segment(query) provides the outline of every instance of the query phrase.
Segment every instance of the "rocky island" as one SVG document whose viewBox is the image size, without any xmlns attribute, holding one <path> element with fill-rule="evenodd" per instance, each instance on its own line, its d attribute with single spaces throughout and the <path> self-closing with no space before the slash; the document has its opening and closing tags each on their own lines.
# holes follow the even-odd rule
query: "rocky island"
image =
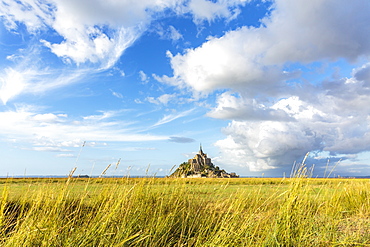
<svg viewBox="0 0 370 247">
<path fill-rule="evenodd" d="M 198 153 L 193 157 L 195 158 L 190 159 L 186 162 L 182 163 L 169 177 L 195 178 L 199 178 L 203 177 L 208 178 L 235 178 L 240 177 L 235 173 L 228 173 L 224 170 L 215 165 L 211 162 L 211 158 L 208 158 L 206 154 L 202 151 L 202 147 L 200 144 L 200 149 Z"/>
</svg>

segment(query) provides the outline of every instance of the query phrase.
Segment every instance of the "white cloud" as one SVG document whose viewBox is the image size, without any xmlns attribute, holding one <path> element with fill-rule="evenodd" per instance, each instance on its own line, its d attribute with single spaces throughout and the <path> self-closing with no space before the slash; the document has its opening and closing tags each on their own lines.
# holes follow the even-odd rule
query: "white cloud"
<svg viewBox="0 0 370 247">
<path fill-rule="evenodd" d="M 37 114 L 32 117 L 33 120 L 35 120 L 39 122 L 46 123 L 52 123 L 56 122 L 61 121 L 60 117 L 62 117 L 66 118 L 68 116 L 65 114 L 60 114 L 56 115 L 52 113 L 48 113 L 44 114 Z"/>
<path fill-rule="evenodd" d="M 149 77 L 142 71 L 139 71 L 139 75 L 142 83 L 147 83 L 149 81 Z"/>
<path fill-rule="evenodd" d="M 83 118 L 84 120 L 93 121 L 100 121 L 111 118 L 112 117 L 116 116 L 123 111 L 98 111 L 102 113 L 103 114 L 98 115 L 94 115 L 84 116 Z"/>
<path fill-rule="evenodd" d="M 166 115 L 151 127 L 156 127 L 161 125 L 166 124 L 175 120 L 179 118 L 181 118 L 187 116 L 195 110 L 193 109 L 191 109 L 189 110 L 177 113 Z"/>
<path fill-rule="evenodd" d="M 333 156 L 361 153 L 369 150 L 370 122 L 368 109 L 370 88 L 369 63 L 353 71 L 352 78 L 326 79 L 321 83 L 317 80 L 311 83 L 301 75 L 310 71 L 311 62 L 330 64 L 343 58 L 348 67 L 347 61 L 353 62 L 363 60 L 367 61 L 370 54 L 370 28 L 367 24 L 370 20 L 370 4 L 365 0 L 354 0 L 350 5 L 344 0 L 315 1 L 291 0 L 275 0 L 270 15 L 261 20 L 261 26 L 256 28 L 244 27 L 228 32 L 223 36 L 218 38 L 212 37 L 200 46 L 175 55 L 168 53 L 173 71 L 173 76 L 154 77 L 159 81 L 182 88 L 187 88 L 198 94 L 210 93 L 219 89 L 232 91 L 217 96 L 217 106 L 207 114 L 211 117 L 232 120 L 224 130 L 226 138 L 215 143 L 221 149 L 221 155 L 218 159 L 226 164 L 231 163 L 248 167 L 254 171 L 285 167 L 289 165 L 309 151 L 329 151 Z"/>
<path fill-rule="evenodd" d="M 182 34 L 174 27 L 170 25 L 169 27 L 168 34 L 169 39 L 174 40 L 172 41 L 176 41 L 183 38 Z"/>
<path fill-rule="evenodd" d="M 226 139 L 218 141 L 216 144 L 222 151 L 224 158 L 222 161 L 225 162 L 232 156 L 236 165 L 249 167 L 250 171 L 257 171 L 279 167 L 293 165 L 291 164 L 308 151 L 321 149 L 321 138 L 311 129 L 304 125 L 293 122 L 287 122 L 267 121 L 259 122 L 237 121 L 233 121 L 223 130 L 227 137 Z"/>
<path fill-rule="evenodd" d="M 56 147 L 34 147 L 31 149 L 36 151 L 51 152 L 62 152 L 71 151 L 69 150 L 63 149 Z"/>
<path fill-rule="evenodd" d="M 287 1 L 277 0 L 271 15 L 263 20 L 263 24 L 258 28 L 252 28 L 244 27 L 227 33 L 219 38 L 211 38 L 200 47 L 186 50 L 185 54 L 178 54 L 170 57 L 174 75 L 172 79 L 172 84 L 182 87 L 189 87 L 196 91 L 208 92 L 218 89 L 230 88 L 239 90 L 248 88 L 250 94 L 262 91 L 276 91 L 280 81 L 287 79 L 287 76 L 296 76 L 300 74 L 286 74 L 284 67 L 294 63 L 300 63 L 304 64 L 319 60 L 327 59 L 332 60 L 343 58 L 353 60 L 370 54 L 370 28 L 367 24 L 370 20 L 369 12 L 370 6 L 366 0 L 354 0 L 349 6 L 346 1 L 315 1 L 291 0 Z"/>
<path fill-rule="evenodd" d="M 370 109 L 365 106 L 370 104 L 369 91 L 364 85 L 362 81 L 358 81 L 352 78 L 335 81 L 326 81 L 311 91 L 303 89 L 299 96 L 292 96 L 288 98 L 279 100 L 268 107 L 260 108 L 258 113 L 252 114 L 244 111 L 243 102 L 238 101 L 230 103 L 224 99 L 218 101 L 218 107 L 211 112 L 210 116 L 221 118 L 238 119 L 231 122 L 223 131 L 227 137 L 219 141 L 215 144 L 221 149 L 222 156 L 219 160 L 226 163 L 230 159 L 236 164 L 248 167 L 253 171 L 290 166 L 295 161 L 309 151 L 321 152 L 325 151 L 334 157 L 346 156 L 368 151 L 370 147 Z M 289 117 L 284 119 L 275 118 L 268 121 L 257 117 L 268 115 L 272 110 L 279 110 Z M 232 96 L 227 94 L 220 97 L 231 97 L 231 100 L 237 100 Z M 229 115 L 232 110 L 236 111 L 235 115 Z M 307 97 L 307 92 L 315 96 Z M 231 108 L 225 111 L 225 107 Z"/>
<path fill-rule="evenodd" d="M 176 98 L 176 94 L 164 94 L 160 96 L 157 99 L 159 102 L 165 105 L 169 103 L 172 100 Z"/>
<path fill-rule="evenodd" d="M 83 68 L 75 69 L 67 68 L 63 69 L 51 68 L 49 63 L 44 61 L 42 58 L 42 49 L 36 45 L 35 47 L 29 47 L 26 49 L 19 50 L 18 54 L 13 56 L 12 62 L 14 63 L 14 66 L 5 66 L 0 69 L 0 99 L 4 105 L 9 101 L 15 98 L 21 94 L 41 94 L 47 91 L 56 89 L 70 84 L 80 80 L 88 71 L 92 72 L 92 70 Z"/>
<path fill-rule="evenodd" d="M 217 98 L 217 107 L 211 110 L 207 115 L 214 118 L 225 119 L 256 121 L 270 120 L 274 121 L 292 121 L 293 119 L 284 111 L 276 107 L 269 107 L 261 103 L 258 103 L 257 100 L 249 98 L 244 98 L 241 96 L 237 96 L 233 95 L 229 92 L 225 92 Z"/>
<path fill-rule="evenodd" d="M 20 107 L 13 111 L 8 111 L 0 112 L 0 135 L 4 138 L 12 139 L 18 142 L 29 142 L 33 143 L 33 150 L 42 151 L 58 151 L 63 152 L 68 151 L 65 147 L 80 147 L 84 141 L 87 141 L 86 145 L 94 146 L 98 143 L 102 143 L 110 141 L 119 141 L 123 142 L 132 141 L 145 141 L 166 140 L 170 137 L 166 136 L 144 134 L 140 134 L 140 129 L 136 126 L 130 128 L 131 122 L 127 122 L 115 120 L 114 117 L 121 113 L 121 111 L 102 112 L 102 115 L 94 115 L 78 118 L 80 119 L 73 119 L 64 114 L 43 113 L 39 113 L 39 109 L 30 107 Z"/>
<path fill-rule="evenodd" d="M 25 23 L 27 29 L 30 33 L 34 33 L 41 29 L 46 27 L 46 25 L 50 24 L 53 12 L 52 8 L 49 8 L 45 5 L 39 2 L 32 0 L 15 1 L 9 0 L 5 0 L 0 3 L 0 13 L 2 17 L 5 21 L 6 27 L 14 30 L 18 28 L 19 23 Z"/>
<path fill-rule="evenodd" d="M 1 2 L 0 12 L 9 30 L 17 30 L 20 23 L 24 24 L 29 32 L 36 35 L 40 29 L 51 29 L 64 39 L 60 42 L 54 42 L 50 40 L 41 40 L 44 45 L 50 48 L 53 53 L 67 61 L 72 61 L 78 64 L 88 62 L 99 63 L 101 68 L 109 68 L 114 64 L 124 51 L 128 47 L 145 31 L 148 25 L 158 14 L 165 10 L 171 9 L 176 13 L 180 15 L 192 12 L 195 21 L 207 20 L 211 21 L 217 18 L 225 18 L 230 19 L 238 13 L 238 6 L 245 4 L 244 0 L 220 1 L 213 2 L 202 0 L 192 0 L 188 5 L 186 0 L 164 0 L 158 1 L 144 0 L 138 1 L 126 0 L 122 1 L 82 0 L 78 1 L 68 0 L 51 0 L 42 2 L 35 0 L 24 0 L 18 1 L 6 0 Z M 167 36 L 174 40 L 181 38 L 181 34 L 172 26 L 169 27 Z"/>
<path fill-rule="evenodd" d="M 334 155 L 351 155 L 369 150 L 370 136 L 369 102 L 370 82 L 368 58 L 370 54 L 370 6 L 367 0 L 353 0 L 350 4 L 344 0 L 276 0 L 270 15 L 263 19 L 259 28 L 243 27 L 226 33 L 221 37 L 211 37 L 202 46 L 174 55 L 168 52 L 174 77 L 152 75 L 159 81 L 205 94 L 220 89 L 233 90 L 222 94 L 217 99 L 217 106 L 208 113 L 210 117 L 232 120 L 224 130 L 226 138 L 217 142 L 222 155 L 219 159 L 235 164 L 247 166 L 252 170 L 262 170 L 290 165 L 299 156 L 311 150 L 326 151 Z M 68 0 L 52 0 L 48 1 L 26 0 L 17 1 L 5 0 L 0 3 L 0 14 L 8 29 L 15 33 L 24 25 L 37 42 L 41 39 L 38 35 L 44 31 L 53 33 L 55 39 L 44 39 L 41 43 L 31 43 L 29 48 L 7 56 L 8 62 L 16 65 L 0 68 L 0 98 L 4 104 L 22 93 L 40 93 L 78 81 L 82 76 L 112 67 L 121 55 L 146 29 L 150 22 L 169 9 L 180 15 L 191 14 L 195 23 L 211 22 L 219 18 L 231 20 L 239 14 L 239 8 L 248 1 L 236 0 L 225 1 L 187 0 L 134 1 Z M 134 141 L 167 140 L 168 137 L 141 134 L 126 128 L 130 123 L 113 120 L 116 112 L 109 112 L 73 119 L 66 115 L 39 112 L 33 109 L 19 109 L 0 113 L 0 135 L 13 139 L 37 139 L 33 145 L 40 150 L 76 146 L 84 140 L 105 141 Z M 362 59 L 366 63 L 353 71 L 352 78 L 327 79 L 315 86 L 303 80 L 288 84 L 284 83 L 288 79 L 299 78 L 304 71 L 298 71 L 297 66 L 307 69 L 311 62 L 330 62 L 342 59 L 353 62 Z M 38 56 L 44 55 L 45 49 L 35 49 L 42 44 L 66 63 L 65 70 L 51 69 Z M 162 125 L 190 114 L 191 110 L 165 116 L 151 127 Z M 175 98 L 169 93 L 156 98 L 146 98 L 156 104 L 167 104 Z M 175 40 L 182 37 L 173 25 L 163 30 L 163 35 Z M 142 82 L 149 82 L 149 77 L 141 70 L 139 74 Z"/>
<path fill-rule="evenodd" d="M 262 41 L 257 32 L 247 28 L 243 28 L 239 30 L 229 32 L 221 38 L 212 38 L 200 47 L 195 49 L 188 49 L 184 55 L 178 54 L 173 57 L 170 53 L 171 64 L 174 74 L 173 80 L 168 82 L 180 87 L 189 87 L 196 91 L 205 92 L 210 92 L 217 89 L 248 87 L 252 90 L 259 89 L 262 85 L 266 87 L 277 81 L 287 78 L 286 74 L 280 71 L 281 66 L 277 65 L 264 65 L 262 59 L 261 55 L 267 48 L 266 44 Z"/>
<path fill-rule="evenodd" d="M 0 76 L 0 99 L 2 100 L 3 104 L 6 104 L 8 100 L 22 92 L 26 86 L 25 77 L 28 77 L 30 73 L 32 75 L 33 73 L 29 71 L 24 71 L 24 73 L 20 73 L 11 68 L 5 68 L 2 74 L 2 76 Z"/>
<path fill-rule="evenodd" d="M 151 103 L 159 105 L 161 104 L 166 105 L 171 101 L 176 99 L 177 95 L 175 94 L 164 94 L 156 98 L 152 97 L 147 97 L 146 100 Z"/>
<path fill-rule="evenodd" d="M 150 14 L 146 12 L 150 10 L 160 11 L 175 3 L 163 1 L 159 2 L 143 1 L 133 4 L 129 1 L 113 1 L 105 2 L 97 0 L 91 1 L 65 1 L 53 0 L 49 1 L 23 0 L 19 1 L 5 0 L 0 3 L 0 14 L 7 28 L 15 33 L 23 28 L 22 23 L 26 27 L 28 32 L 35 37 L 28 42 L 28 47 L 18 50 L 16 54 L 7 55 L 8 59 L 14 62 L 14 66 L 6 67 L 0 70 L 0 98 L 4 104 L 15 97 L 23 93 L 40 93 L 75 82 L 84 77 L 112 67 L 125 50 L 145 31 L 145 26 L 150 20 Z M 43 59 L 44 54 L 50 56 L 42 46 L 50 47 L 51 52 L 60 57 L 67 65 L 64 69 L 56 68 L 51 64 Z M 44 31 L 53 32 L 53 37 L 57 37 L 62 41 L 46 40 L 42 35 Z M 74 64 L 81 65 L 76 68 Z M 86 62 L 88 66 L 83 66 Z"/>
<path fill-rule="evenodd" d="M 63 153 L 61 154 L 57 154 L 56 157 L 63 157 L 70 158 L 74 158 L 77 157 L 73 154 L 69 153 Z"/>
<path fill-rule="evenodd" d="M 4 105 L 10 100 L 14 99 L 21 94 L 39 94 L 47 91 L 52 90 L 74 83 L 80 79 L 87 72 L 83 69 L 69 71 L 65 70 L 58 70 L 40 69 L 32 65 L 30 65 L 26 62 L 18 65 L 18 67 L 10 68 L 12 67 L 5 67 L 4 69 L 0 69 L 0 99 Z M 26 60 L 31 60 L 37 54 L 30 54 L 28 58 L 23 58 Z"/>
<path fill-rule="evenodd" d="M 166 39 L 174 41 L 176 41 L 183 38 L 183 37 L 181 34 L 174 26 L 170 25 L 166 28 L 164 26 L 160 25 L 156 25 L 155 28 L 155 32 L 159 35 L 161 39 Z"/>
<path fill-rule="evenodd" d="M 142 104 L 143 103 L 140 99 L 136 99 L 133 101 L 137 104 Z"/>
<path fill-rule="evenodd" d="M 188 6 L 194 17 L 194 20 L 196 23 L 200 23 L 204 21 L 212 22 L 217 18 L 224 18 L 228 20 L 232 20 L 240 13 L 239 6 L 244 4 L 248 1 L 244 0 L 230 0 L 226 1 L 222 0 L 215 1 L 203 0 L 191 0 Z"/>
<path fill-rule="evenodd" d="M 123 95 L 121 93 L 113 91 L 114 90 L 110 90 L 112 93 L 112 95 L 120 99 L 123 99 Z"/>
<path fill-rule="evenodd" d="M 241 0 L 209 2 L 205 1 L 169 0 L 154 1 L 150 0 L 135 1 L 131 0 L 118 1 L 88 0 L 75 1 L 71 0 L 23 0 L 17 1 L 5 0 L 0 2 L 0 14 L 7 29 L 13 33 L 22 32 L 23 26 L 34 37 L 29 43 L 26 49 L 18 50 L 17 54 L 8 54 L 7 59 L 13 61 L 16 65 L 0 70 L 0 98 L 5 105 L 11 99 L 23 93 L 40 93 L 74 82 L 83 77 L 112 67 L 127 48 L 131 46 L 147 29 L 152 21 L 163 16 L 164 11 L 170 10 L 179 15 L 192 14 L 195 22 L 206 19 L 210 21 L 219 18 L 228 18 L 237 13 L 238 6 L 242 5 L 246 2 Z M 44 61 L 44 55 L 50 56 L 47 52 L 51 52 L 62 60 L 69 69 L 57 69 Z M 175 40 L 181 39 L 182 36 L 174 26 L 169 25 L 165 30 L 163 35 L 170 39 Z M 141 70 L 140 75 L 143 82 L 148 82 L 148 78 Z M 201 14 L 197 7 L 200 4 L 207 6 Z M 44 32 L 52 33 L 52 38 L 45 38 Z M 46 46 L 50 50 L 45 50 Z"/>
<path fill-rule="evenodd" d="M 68 61 L 70 59 L 78 64 L 88 61 L 95 63 L 99 62 L 102 68 L 108 68 L 112 66 L 126 48 L 131 45 L 142 32 L 144 26 L 150 21 L 150 15 L 146 12 L 151 9 L 159 11 L 171 4 L 171 1 L 154 2 L 148 1 L 142 1 L 132 4 L 132 1 L 113 1 L 105 2 L 97 0 L 91 1 L 58 1 L 60 0 L 42 2 L 29 0 L 3 2 L 2 7 L 4 8 L 3 15 L 8 24 L 8 29 L 17 29 L 17 23 L 24 23 L 30 32 L 35 33 L 41 28 L 48 28 L 53 30 L 64 39 L 59 43 L 54 43 L 45 39 L 43 42 L 54 53 L 58 56 L 64 58 Z M 108 28 L 110 31 L 104 31 Z"/>
<path fill-rule="evenodd" d="M 53 53 L 67 61 L 71 59 L 78 65 L 88 61 L 94 63 L 100 63 L 100 69 L 107 69 L 113 66 L 118 59 L 127 48 L 132 45 L 135 40 L 139 37 L 140 33 L 137 33 L 138 28 L 129 28 L 117 30 L 113 37 L 109 37 L 101 31 L 101 29 L 96 28 L 86 29 L 83 37 L 67 38 L 63 43 L 55 43 L 53 44 L 47 41 L 43 40 L 44 45 L 50 48 Z M 95 37 L 92 39 L 88 37 Z M 74 36 L 74 34 L 70 36 Z"/>
</svg>

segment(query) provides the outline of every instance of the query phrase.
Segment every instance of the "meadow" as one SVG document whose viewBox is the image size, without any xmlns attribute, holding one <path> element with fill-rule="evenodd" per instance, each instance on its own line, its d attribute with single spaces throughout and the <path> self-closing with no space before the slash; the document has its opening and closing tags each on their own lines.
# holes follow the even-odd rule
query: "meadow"
<svg viewBox="0 0 370 247">
<path fill-rule="evenodd" d="M 195 179 L 157 178 L 108 178 L 22 179 L 10 178 L 0 180 L 0 246 L 370 246 L 370 179 L 311 178 L 304 176 L 297 176 L 293 178 L 245 178 L 219 179 L 199 178 Z"/>
</svg>

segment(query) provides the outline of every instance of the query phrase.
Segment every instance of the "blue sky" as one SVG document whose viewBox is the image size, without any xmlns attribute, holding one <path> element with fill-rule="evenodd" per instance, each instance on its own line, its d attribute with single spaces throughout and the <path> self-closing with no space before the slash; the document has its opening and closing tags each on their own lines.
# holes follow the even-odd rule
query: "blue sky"
<svg viewBox="0 0 370 247">
<path fill-rule="evenodd" d="M 292 0 L 261 1 L 245 0 L 112 0 L 108 1 L 92 0 L 4 0 L 0 5 L 0 176 L 39 175 L 65 175 L 76 166 L 76 174 L 99 175 L 107 165 L 121 161 L 117 169 L 113 165 L 106 173 L 110 175 L 168 175 L 172 167 L 186 161 L 198 151 L 200 143 L 215 165 L 244 176 L 282 176 L 290 173 L 293 163 L 301 161 L 309 151 L 308 165 L 315 165 L 315 175 L 323 176 L 327 166 L 335 168 L 333 174 L 345 176 L 370 175 L 370 62 L 370 2 L 366 0 L 320 0 L 314 1 Z"/>
</svg>

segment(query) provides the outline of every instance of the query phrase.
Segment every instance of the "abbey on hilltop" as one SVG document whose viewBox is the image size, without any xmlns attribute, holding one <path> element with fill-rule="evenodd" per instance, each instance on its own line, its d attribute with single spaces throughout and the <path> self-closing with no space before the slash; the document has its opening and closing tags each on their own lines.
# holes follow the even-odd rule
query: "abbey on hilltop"
<svg viewBox="0 0 370 247">
<path fill-rule="evenodd" d="M 214 166 L 210 158 L 207 157 L 207 154 L 204 153 L 200 144 L 200 149 L 198 153 L 193 157 L 195 158 L 190 159 L 186 162 L 182 163 L 175 171 L 175 172 L 170 175 L 170 177 L 197 178 L 203 177 L 212 178 L 235 178 L 240 177 L 234 173 L 228 173 L 224 170 L 221 170 L 218 166 Z"/>
</svg>

